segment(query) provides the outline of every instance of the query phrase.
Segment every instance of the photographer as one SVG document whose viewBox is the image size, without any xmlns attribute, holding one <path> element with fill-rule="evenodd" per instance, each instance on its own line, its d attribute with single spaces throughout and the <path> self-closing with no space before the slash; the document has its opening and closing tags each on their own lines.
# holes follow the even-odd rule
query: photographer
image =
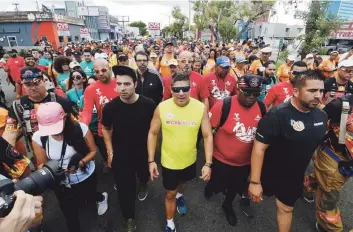
<svg viewBox="0 0 353 232">
<path fill-rule="evenodd" d="M 97 202 L 98 206 L 98 215 L 103 215 L 106 211 L 108 206 L 107 203 L 108 197 L 107 193 L 96 193 L 97 181 L 97 176 L 95 170 L 95 164 L 93 160 L 96 154 L 96 148 L 93 137 L 86 124 L 75 122 L 69 115 L 65 113 L 61 105 L 55 102 L 49 102 L 40 105 L 37 109 L 36 114 L 38 122 L 39 130 L 33 134 L 32 142 L 33 148 L 37 158 L 37 164 L 40 169 L 48 160 L 55 160 L 59 162 L 59 167 L 65 171 L 67 177 L 54 190 L 64 215 L 66 219 L 68 228 L 70 232 L 76 232 L 80 231 L 80 224 L 78 215 L 79 207 L 87 202 Z"/>
<path fill-rule="evenodd" d="M 38 225 L 38 221 L 42 221 L 42 200 L 43 200 L 41 196 L 34 196 L 27 194 L 21 190 L 15 192 L 14 195 L 16 198 L 13 209 L 11 211 L 6 217 L 0 219 L 0 231 L 23 232 L 27 231 L 27 229 L 34 225 Z M 40 215 L 40 218 L 37 216 Z"/>
</svg>

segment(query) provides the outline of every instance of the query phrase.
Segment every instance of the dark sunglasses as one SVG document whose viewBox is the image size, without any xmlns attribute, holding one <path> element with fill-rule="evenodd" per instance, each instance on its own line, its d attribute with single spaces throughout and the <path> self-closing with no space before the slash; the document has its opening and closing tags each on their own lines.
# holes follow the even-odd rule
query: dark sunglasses
<svg viewBox="0 0 353 232">
<path fill-rule="evenodd" d="M 105 73 L 109 70 L 105 68 L 103 68 L 99 70 L 97 69 L 96 69 L 93 71 L 97 74 L 101 72 L 104 73 Z"/>
<path fill-rule="evenodd" d="M 254 96 L 255 97 L 259 97 L 260 96 L 260 92 L 245 91 L 241 90 L 241 91 L 244 95 L 246 97 Z"/>
<path fill-rule="evenodd" d="M 181 90 L 184 94 L 185 93 L 190 91 L 190 86 L 185 86 L 181 87 L 171 87 L 172 91 L 175 93 L 179 93 Z"/>
<path fill-rule="evenodd" d="M 72 79 L 81 80 L 82 76 L 80 75 L 76 75 L 72 77 L 74 78 Z"/>
<path fill-rule="evenodd" d="M 35 85 L 33 86 L 38 86 L 43 79 L 42 77 L 38 78 L 34 78 L 29 80 L 22 80 L 22 84 L 26 86 L 31 86 Z"/>
</svg>

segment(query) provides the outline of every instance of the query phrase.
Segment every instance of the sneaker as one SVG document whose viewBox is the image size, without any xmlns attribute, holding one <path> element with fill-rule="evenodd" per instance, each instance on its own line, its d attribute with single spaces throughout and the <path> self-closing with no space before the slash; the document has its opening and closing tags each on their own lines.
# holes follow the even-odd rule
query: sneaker
<svg viewBox="0 0 353 232">
<path fill-rule="evenodd" d="M 317 221 L 316 226 L 316 228 L 318 232 L 327 232 Z"/>
<path fill-rule="evenodd" d="M 105 214 L 106 210 L 107 212 L 108 206 L 108 194 L 105 192 L 101 194 L 104 196 L 104 200 L 100 202 L 97 203 L 98 207 L 98 215 L 102 215 Z"/>
<path fill-rule="evenodd" d="M 148 186 L 147 182 L 146 184 L 141 184 L 140 182 L 138 189 L 138 197 L 139 201 L 143 201 L 147 198 L 148 192 Z"/>
<path fill-rule="evenodd" d="M 114 189 L 115 190 L 117 191 L 117 185 L 115 183 L 113 187 Z"/>
<path fill-rule="evenodd" d="M 254 212 L 250 205 L 250 199 L 248 198 L 241 198 L 240 201 L 240 208 L 245 215 L 249 218 L 253 218 L 254 216 Z"/>
<path fill-rule="evenodd" d="M 310 192 L 308 192 L 304 190 L 303 193 L 303 198 L 306 202 L 311 204 L 312 203 L 314 202 L 314 193 Z"/>
<path fill-rule="evenodd" d="M 207 200 L 208 200 L 212 197 L 213 193 L 214 192 L 212 187 L 210 183 L 208 183 L 205 188 L 204 191 L 204 195 Z"/>
<path fill-rule="evenodd" d="M 172 229 L 166 225 L 165 230 L 165 232 L 176 232 L 176 228 Z"/>
<path fill-rule="evenodd" d="M 125 220 L 124 224 L 124 228 L 123 231 L 130 232 L 132 232 L 136 230 L 136 228 L 135 219 L 127 219 L 129 220 Z"/>
<path fill-rule="evenodd" d="M 222 204 L 222 207 L 226 215 L 226 218 L 228 222 L 231 226 L 236 226 L 237 222 L 237 217 L 232 207 L 233 206 L 227 206 L 229 205 Z"/>
<path fill-rule="evenodd" d="M 187 210 L 186 203 L 184 197 L 185 196 L 182 196 L 176 199 L 177 206 L 177 210 L 180 215 L 185 215 Z"/>
</svg>

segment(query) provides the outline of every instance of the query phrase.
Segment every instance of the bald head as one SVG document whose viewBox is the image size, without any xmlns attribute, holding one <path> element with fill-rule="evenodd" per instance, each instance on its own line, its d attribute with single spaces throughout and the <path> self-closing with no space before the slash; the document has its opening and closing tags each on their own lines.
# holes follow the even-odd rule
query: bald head
<svg viewBox="0 0 353 232">
<path fill-rule="evenodd" d="M 179 55 L 179 59 L 185 58 L 190 59 L 188 58 L 192 58 L 192 53 L 188 51 L 182 51 Z"/>
<path fill-rule="evenodd" d="M 105 84 L 109 83 L 111 78 L 110 77 L 111 74 L 108 61 L 104 59 L 98 59 L 94 61 L 94 70 L 98 79 L 100 82 Z"/>
<path fill-rule="evenodd" d="M 179 67 L 180 71 L 185 72 L 191 73 L 190 72 L 192 71 L 193 57 L 192 53 L 188 51 L 184 51 L 179 54 L 179 61 L 178 59 Z"/>
<path fill-rule="evenodd" d="M 97 58 L 94 62 L 94 66 L 96 67 L 97 66 L 102 67 L 109 68 L 109 64 L 107 60 L 100 58 L 98 60 Z"/>
</svg>

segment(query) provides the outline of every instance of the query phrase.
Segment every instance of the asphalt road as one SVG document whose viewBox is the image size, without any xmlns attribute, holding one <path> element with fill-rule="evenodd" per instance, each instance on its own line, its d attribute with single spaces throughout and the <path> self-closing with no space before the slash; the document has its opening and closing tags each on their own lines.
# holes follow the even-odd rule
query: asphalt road
<svg viewBox="0 0 353 232">
<path fill-rule="evenodd" d="M 234 207 L 235 211 L 238 216 L 238 224 L 235 228 L 228 225 L 221 207 L 221 197 L 218 195 L 213 196 L 208 202 L 203 195 L 204 182 L 197 178 L 187 184 L 188 186 L 185 192 L 185 197 L 188 207 L 188 213 L 184 216 L 176 215 L 175 221 L 178 232 L 204 231 L 207 232 L 226 232 L 230 231 L 253 232 L 276 232 L 276 212 L 274 198 L 265 198 L 261 204 L 253 205 L 256 215 L 254 219 L 247 219 L 240 211 L 237 197 L 234 203 Z M 108 192 L 109 196 L 109 208 L 105 215 L 101 216 L 97 216 L 95 206 L 87 206 L 82 209 L 81 219 L 82 231 L 87 232 L 114 232 L 121 231 L 122 218 L 117 197 L 117 193 L 113 188 L 113 178 L 111 174 L 105 175 L 101 173 L 102 168 L 100 155 L 98 153 L 97 158 L 97 166 L 99 181 L 98 190 Z M 150 184 L 149 194 L 146 200 L 143 202 L 136 201 L 136 209 L 137 231 L 144 232 L 151 232 L 164 231 L 165 222 L 164 209 L 164 192 L 161 179 L 160 177 L 156 182 Z M 67 232 L 65 220 L 56 200 L 55 195 L 50 191 L 44 194 L 45 199 L 43 229 L 44 232 Z M 295 206 L 292 231 L 297 232 L 315 232 L 315 205 L 306 203 L 300 199 Z M 341 200 L 339 204 L 345 229 L 345 232 L 353 228 L 353 182 L 352 179 L 346 184 L 342 193 Z M 0 69 L 0 74 L 7 99 L 10 103 L 14 98 L 13 87 L 7 85 L 4 79 L 4 73 Z M 201 150 L 198 155 L 198 170 L 200 170 L 204 161 L 203 154 Z"/>
</svg>

